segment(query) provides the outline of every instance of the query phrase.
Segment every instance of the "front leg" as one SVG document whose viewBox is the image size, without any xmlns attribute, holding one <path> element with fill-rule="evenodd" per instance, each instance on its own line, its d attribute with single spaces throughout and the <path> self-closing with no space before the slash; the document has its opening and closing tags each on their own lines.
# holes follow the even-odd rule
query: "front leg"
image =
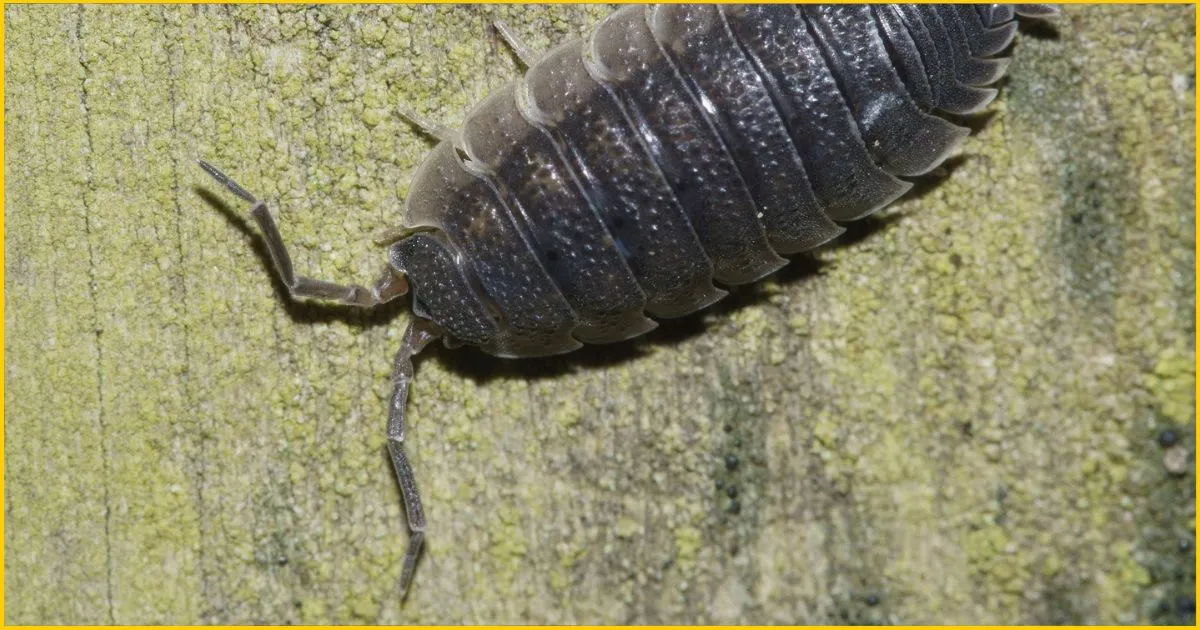
<svg viewBox="0 0 1200 630">
<path fill-rule="evenodd" d="M 345 285 L 296 275 L 289 253 L 276 224 L 264 202 L 260 201 L 221 171 L 201 160 L 199 164 L 207 173 L 238 197 L 252 204 L 250 214 L 258 225 L 266 243 L 276 270 L 293 299 L 314 299 L 367 308 L 388 302 L 407 293 L 408 285 L 406 278 L 389 265 L 370 289 L 356 284 Z"/>
</svg>

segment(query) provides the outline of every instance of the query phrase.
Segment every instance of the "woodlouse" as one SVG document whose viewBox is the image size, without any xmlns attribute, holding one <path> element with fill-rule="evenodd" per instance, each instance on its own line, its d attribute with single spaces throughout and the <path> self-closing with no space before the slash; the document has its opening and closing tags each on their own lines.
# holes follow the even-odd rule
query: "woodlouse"
<svg viewBox="0 0 1200 630">
<path fill-rule="evenodd" d="M 568 352 L 586 343 L 612 343 L 641 335 L 658 326 L 652 319 L 692 314 L 727 294 L 716 286 L 751 283 L 787 264 L 782 256 L 809 250 L 840 235 L 840 223 L 865 217 L 892 202 L 913 185 L 902 179 L 936 168 L 969 131 L 937 114 L 976 113 L 990 102 L 1009 59 L 996 57 L 1015 37 L 1017 16 L 1046 16 L 1055 10 L 1044 5 L 761 5 L 757 6 L 663 5 L 617 10 L 585 37 L 572 39 L 530 62 L 526 75 L 494 92 L 468 114 L 460 133 L 431 129 L 442 139 L 418 169 L 406 200 L 406 219 L 388 248 L 388 266 L 371 288 L 299 277 L 267 206 L 211 165 L 200 162 L 208 173 L 251 206 L 278 272 L 292 296 L 370 308 L 413 292 L 413 315 L 395 359 L 387 445 L 400 484 L 411 535 L 400 580 L 406 593 L 427 529 L 420 498 L 403 445 L 405 409 L 414 355 L 440 336 L 448 346 L 470 344 L 497 356 L 530 357 Z"/>
</svg>

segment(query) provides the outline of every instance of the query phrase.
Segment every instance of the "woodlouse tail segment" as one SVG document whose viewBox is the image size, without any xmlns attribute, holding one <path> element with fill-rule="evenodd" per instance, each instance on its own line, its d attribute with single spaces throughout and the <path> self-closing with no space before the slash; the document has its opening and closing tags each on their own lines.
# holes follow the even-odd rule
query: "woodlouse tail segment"
<svg viewBox="0 0 1200 630">
<path fill-rule="evenodd" d="M 356 284 L 342 284 L 295 275 L 290 255 L 267 205 L 218 169 L 205 161 L 198 160 L 200 167 L 232 193 L 251 204 L 250 214 L 258 225 L 277 272 L 293 299 L 313 299 L 360 307 L 370 307 L 390 301 L 408 293 L 408 282 L 404 275 L 389 265 L 370 289 Z"/>
<path fill-rule="evenodd" d="M 864 5 L 837 5 L 833 6 L 805 6 L 803 10 L 814 39 L 839 90 L 845 99 L 869 153 L 882 170 L 895 176 L 916 176 L 932 170 L 964 139 L 969 130 L 922 111 L 895 70 L 894 51 L 889 51 L 883 36 L 879 34 L 874 9 Z"/>
</svg>

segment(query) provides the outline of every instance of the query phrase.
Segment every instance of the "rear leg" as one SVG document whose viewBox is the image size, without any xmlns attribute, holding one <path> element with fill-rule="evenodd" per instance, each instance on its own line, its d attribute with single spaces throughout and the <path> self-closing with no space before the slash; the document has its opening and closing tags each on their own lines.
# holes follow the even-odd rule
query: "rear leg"
<svg viewBox="0 0 1200 630">
<path fill-rule="evenodd" d="M 258 225 L 266 243 L 276 270 L 293 299 L 316 299 L 365 308 L 388 302 L 407 293 L 408 285 L 406 278 L 389 265 L 370 289 L 354 284 L 341 284 L 295 275 L 290 255 L 277 227 L 265 203 L 259 200 L 226 175 L 211 165 L 201 160 L 199 164 L 207 173 L 238 197 L 251 204 L 250 214 Z"/>
</svg>

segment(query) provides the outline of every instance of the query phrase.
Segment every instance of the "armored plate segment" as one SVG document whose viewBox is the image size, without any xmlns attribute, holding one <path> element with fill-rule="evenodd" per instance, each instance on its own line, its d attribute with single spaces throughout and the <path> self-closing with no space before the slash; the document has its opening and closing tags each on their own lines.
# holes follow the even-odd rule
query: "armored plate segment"
<svg viewBox="0 0 1200 630">
<path fill-rule="evenodd" d="M 514 81 L 494 92 L 467 116 L 462 133 L 462 147 L 471 159 L 491 177 L 513 215 L 514 222 L 534 246 L 540 262 L 578 317 L 573 336 L 586 343 L 614 342 L 643 334 L 657 325 L 642 314 L 647 298 L 551 137 L 533 125 L 518 111 Z"/>
<path fill-rule="evenodd" d="M 757 208 L 737 168 L 700 106 L 690 97 L 682 79 L 654 40 L 646 21 L 646 7 L 634 5 L 619 10 L 598 25 L 585 52 L 594 62 L 595 79 L 613 89 L 635 124 L 691 222 L 713 264 L 716 280 L 730 285 L 754 281 L 786 264 L 770 247 L 763 227 L 757 218 Z"/>
<path fill-rule="evenodd" d="M 898 179 L 879 168 L 869 154 L 850 111 L 816 44 L 810 36 L 807 25 L 797 7 L 790 5 L 735 5 L 724 9 L 733 32 L 758 67 L 788 128 L 791 139 L 799 152 L 818 199 L 831 218 L 837 221 L 849 221 L 875 212 L 906 192 L 913 184 Z"/>
<path fill-rule="evenodd" d="M 582 55 L 583 40 L 573 39 L 548 52 L 529 70 L 524 79 L 528 118 L 548 132 L 575 173 L 581 186 L 646 295 L 646 311 L 657 317 L 676 317 L 700 310 L 726 294 L 712 285 L 713 267 L 679 202 L 635 130 L 627 120 L 617 99 L 588 73 Z"/>
<path fill-rule="evenodd" d="M 972 86 L 961 79 L 959 67 L 962 63 L 958 56 L 957 47 L 949 39 L 950 33 L 944 26 L 936 8 L 931 5 L 896 5 L 905 17 L 909 30 L 921 53 L 923 59 L 931 60 L 926 62 L 931 83 L 934 87 L 938 109 L 953 114 L 968 114 L 980 111 L 995 98 L 997 90 Z"/>
<path fill-rule="evenodd" d="M 659 5 L 651 11 L 650 26 L 654 36 L 688 85 L 691 94 L 711 117 L 720 138 L 733 158 L 754 201 L 771 247 L 781 255 L 810 250 L 839 235 L 844 230 L 829 218 L 815 196 L 801 160 L 764 82 L 751 61 L 741 50 L 719 9 L 714 5 Z"/>
<path fill-rule="evenodd" d="M 867 5 L 809 5 L 802 8 L 829 67 L 850 109 L 870 155 L 886 171 L 894 175 L 911 176 L 923 174 L 940 164 L 968 133 L 968 129 L 920 111 L 895 70 L 876 25 L 872 8 Z"/>
<path fill-rule="evenodd" d="M 501 356 L 537 356 L 566 352 L 582 346 L 570 333 L 577 323 L 572 310 L 538 261 L 533 249 L 514 224 L 509 210 L 486 178 L 468 169 L 450 143 L 442 142 L 435 147 L 415 174 L 406 203 L 408 227 L 431 227 L 442 231 L 456 251 L 464 271 L 474 274 L 479 286 L 500 316 L 498 333 L 483 350 Z M 412 283 L 419 287 L 421 279 L 413 276 Z"/>
</svg>

